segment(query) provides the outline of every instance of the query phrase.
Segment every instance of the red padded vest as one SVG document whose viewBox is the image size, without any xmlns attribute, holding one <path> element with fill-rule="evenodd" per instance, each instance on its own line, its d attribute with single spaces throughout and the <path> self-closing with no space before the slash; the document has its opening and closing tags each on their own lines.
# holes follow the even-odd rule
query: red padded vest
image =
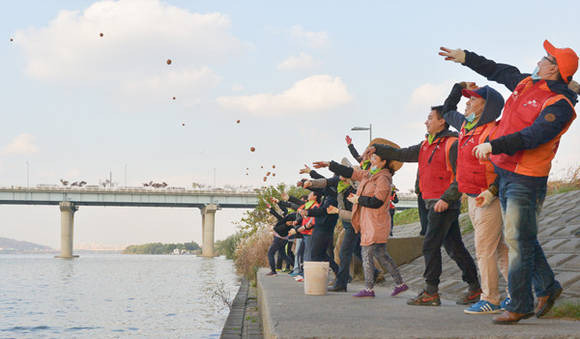
<svg viewBox="0 0 580 339">
<path fill-rule="evenodd" d="M 419 168 L 419 184 L 423 199 L 439 199 L 454 180 L 454 176 L 449 159 L 449 150 L 458 137 L 444 137 L 436 139 L 431 145 L 426 138 L 421 145 L 418 164 Z"/>
</svg>

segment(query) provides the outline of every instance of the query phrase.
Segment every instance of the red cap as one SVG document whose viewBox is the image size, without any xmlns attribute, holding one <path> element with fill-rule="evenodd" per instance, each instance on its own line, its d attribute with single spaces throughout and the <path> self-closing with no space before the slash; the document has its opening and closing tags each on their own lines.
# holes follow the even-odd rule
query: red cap
<svg viewBox="0 0 580 339">
<path fill-rule="evenodd" d="M 557 48 L 552 45 L 548 40 L 544 40 L 543 46 L 548 54 L 554 57 L 558 66 L 560 74 L 562 77 L 565 83 L 569 83 L 572 79 L 572 77 L 578 68 L 578 57 L 576 53 L 570 48 Z"/>
<path fill-rule="evenodd" d="M 487 95 L 487 86 L 483 86 L 485 87 L 480 87 L 474 90 L 464 89 L 462 89 L 462 95 L 465 97 L 470 98 L 473 96 L 478 98 L 482 98 L 486 99 Z"/>
</svg>

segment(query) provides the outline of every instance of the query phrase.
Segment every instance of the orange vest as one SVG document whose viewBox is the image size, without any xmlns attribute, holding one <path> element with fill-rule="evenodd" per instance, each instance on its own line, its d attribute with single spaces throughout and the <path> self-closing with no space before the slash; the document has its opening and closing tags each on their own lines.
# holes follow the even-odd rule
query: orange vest
<svg viewBox="0 0 580 339">
<path fill-rule="evenodd" d="M 463 124 L 459 134 L 458 143 L 458 151 L 456 171 L 456 176 L 459 192 L 470 194 L 478 194 L 486 190 L 494 181 L 497 176 L 494 171 L 493 164 L 489 161 L 480 161 L 473 156 L 473 148 L 478 145 L 486 141 L 487 137 L 493 135 L 494 130 L 497 126 L 497 122 L 491 122 L 468 131 L 466 131 Z"/>
<path fill-rule="evenodd" d="M 302 221 L 301 226 L 306 226 L 307 224 L 310 229 L 306 229 L 300 233 L 304 235 L 311 235 L 313 231 L 313 228 L 315 224 L 315 217 L 303 217 Z M 309 209 L 316 208 L 320 206 L 320 204 L 316 202 L 316 203 L 312 204 Z M 298 208 L 297 213 L 306 208 L 304 203 L 303 205 Z"/>
<path fill-rule="evenodd" d="M 419 154 L 418 164 L 419 168 L 419 184 L 423 199 L 439 199 L 454 180 L 454 176 L 449 157 L 449 151 L 452 145 L 457 139 L 457 137 L 443 137 L 436 140 L 431 144 L 426 140 L 422 142 Z"/>
<path fill-rule="evenodd" d="M 506 103 L 502 118 L 499 122 L 498 129 L 494 136 L 499 137 L 517 132 L 533 124 L 544 108 L 560 100 L 565 99 L 573 109 L 573 117 L 559 134 L 551 140 L 533 149 L 519 151 L 512 155 L 503 154 L 491 155 L 490 160 L 497 166 L 508 171 L 527 176 L 538 177 L 545 177 L 549 175 L 552 160 L 556 154 L 561 136 L 565 133 L 576 116 L 573 103 L 563 95 L 552 92 L 544 79 L 533 83 L 531 77 L 527 77 L 518 84 Z"/>
</svg>

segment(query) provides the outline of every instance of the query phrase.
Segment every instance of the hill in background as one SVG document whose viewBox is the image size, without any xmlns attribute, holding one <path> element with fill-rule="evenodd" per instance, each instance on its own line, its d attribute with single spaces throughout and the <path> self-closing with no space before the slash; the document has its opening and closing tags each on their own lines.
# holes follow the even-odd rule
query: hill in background
<svg viewBox="0 0 580 339">
<path fill-rule="evenodd" d="M 53 252 L 56 250 L 47 246 L 25 241 L 20 241 L 12 239 L 0 237 L 0 253 L 34 253 Z"/>
</svg>

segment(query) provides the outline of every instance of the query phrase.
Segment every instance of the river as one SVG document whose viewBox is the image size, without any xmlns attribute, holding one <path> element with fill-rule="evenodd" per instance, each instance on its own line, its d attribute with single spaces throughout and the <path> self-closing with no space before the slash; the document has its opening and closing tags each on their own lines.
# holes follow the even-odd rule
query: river
<svg viewBox="0 0 580 339">
<path fill-rule="evenodd" d="M 229 310 L 223 299 L 233 300 L 239 286 L 239 278 L 235 275 L 232 261 L 220 257 L 211 259 L 194 256 L 99 254 L 84 254 L 73 260 L 56 259 L 51 255 L 10 255 L 0 255 L 0 338 L 23 337 L 43 338 L 66 337 L 116 338 L 129 336 L 167 338 L 214 338 L 219 336 Z"/>
</svg>

